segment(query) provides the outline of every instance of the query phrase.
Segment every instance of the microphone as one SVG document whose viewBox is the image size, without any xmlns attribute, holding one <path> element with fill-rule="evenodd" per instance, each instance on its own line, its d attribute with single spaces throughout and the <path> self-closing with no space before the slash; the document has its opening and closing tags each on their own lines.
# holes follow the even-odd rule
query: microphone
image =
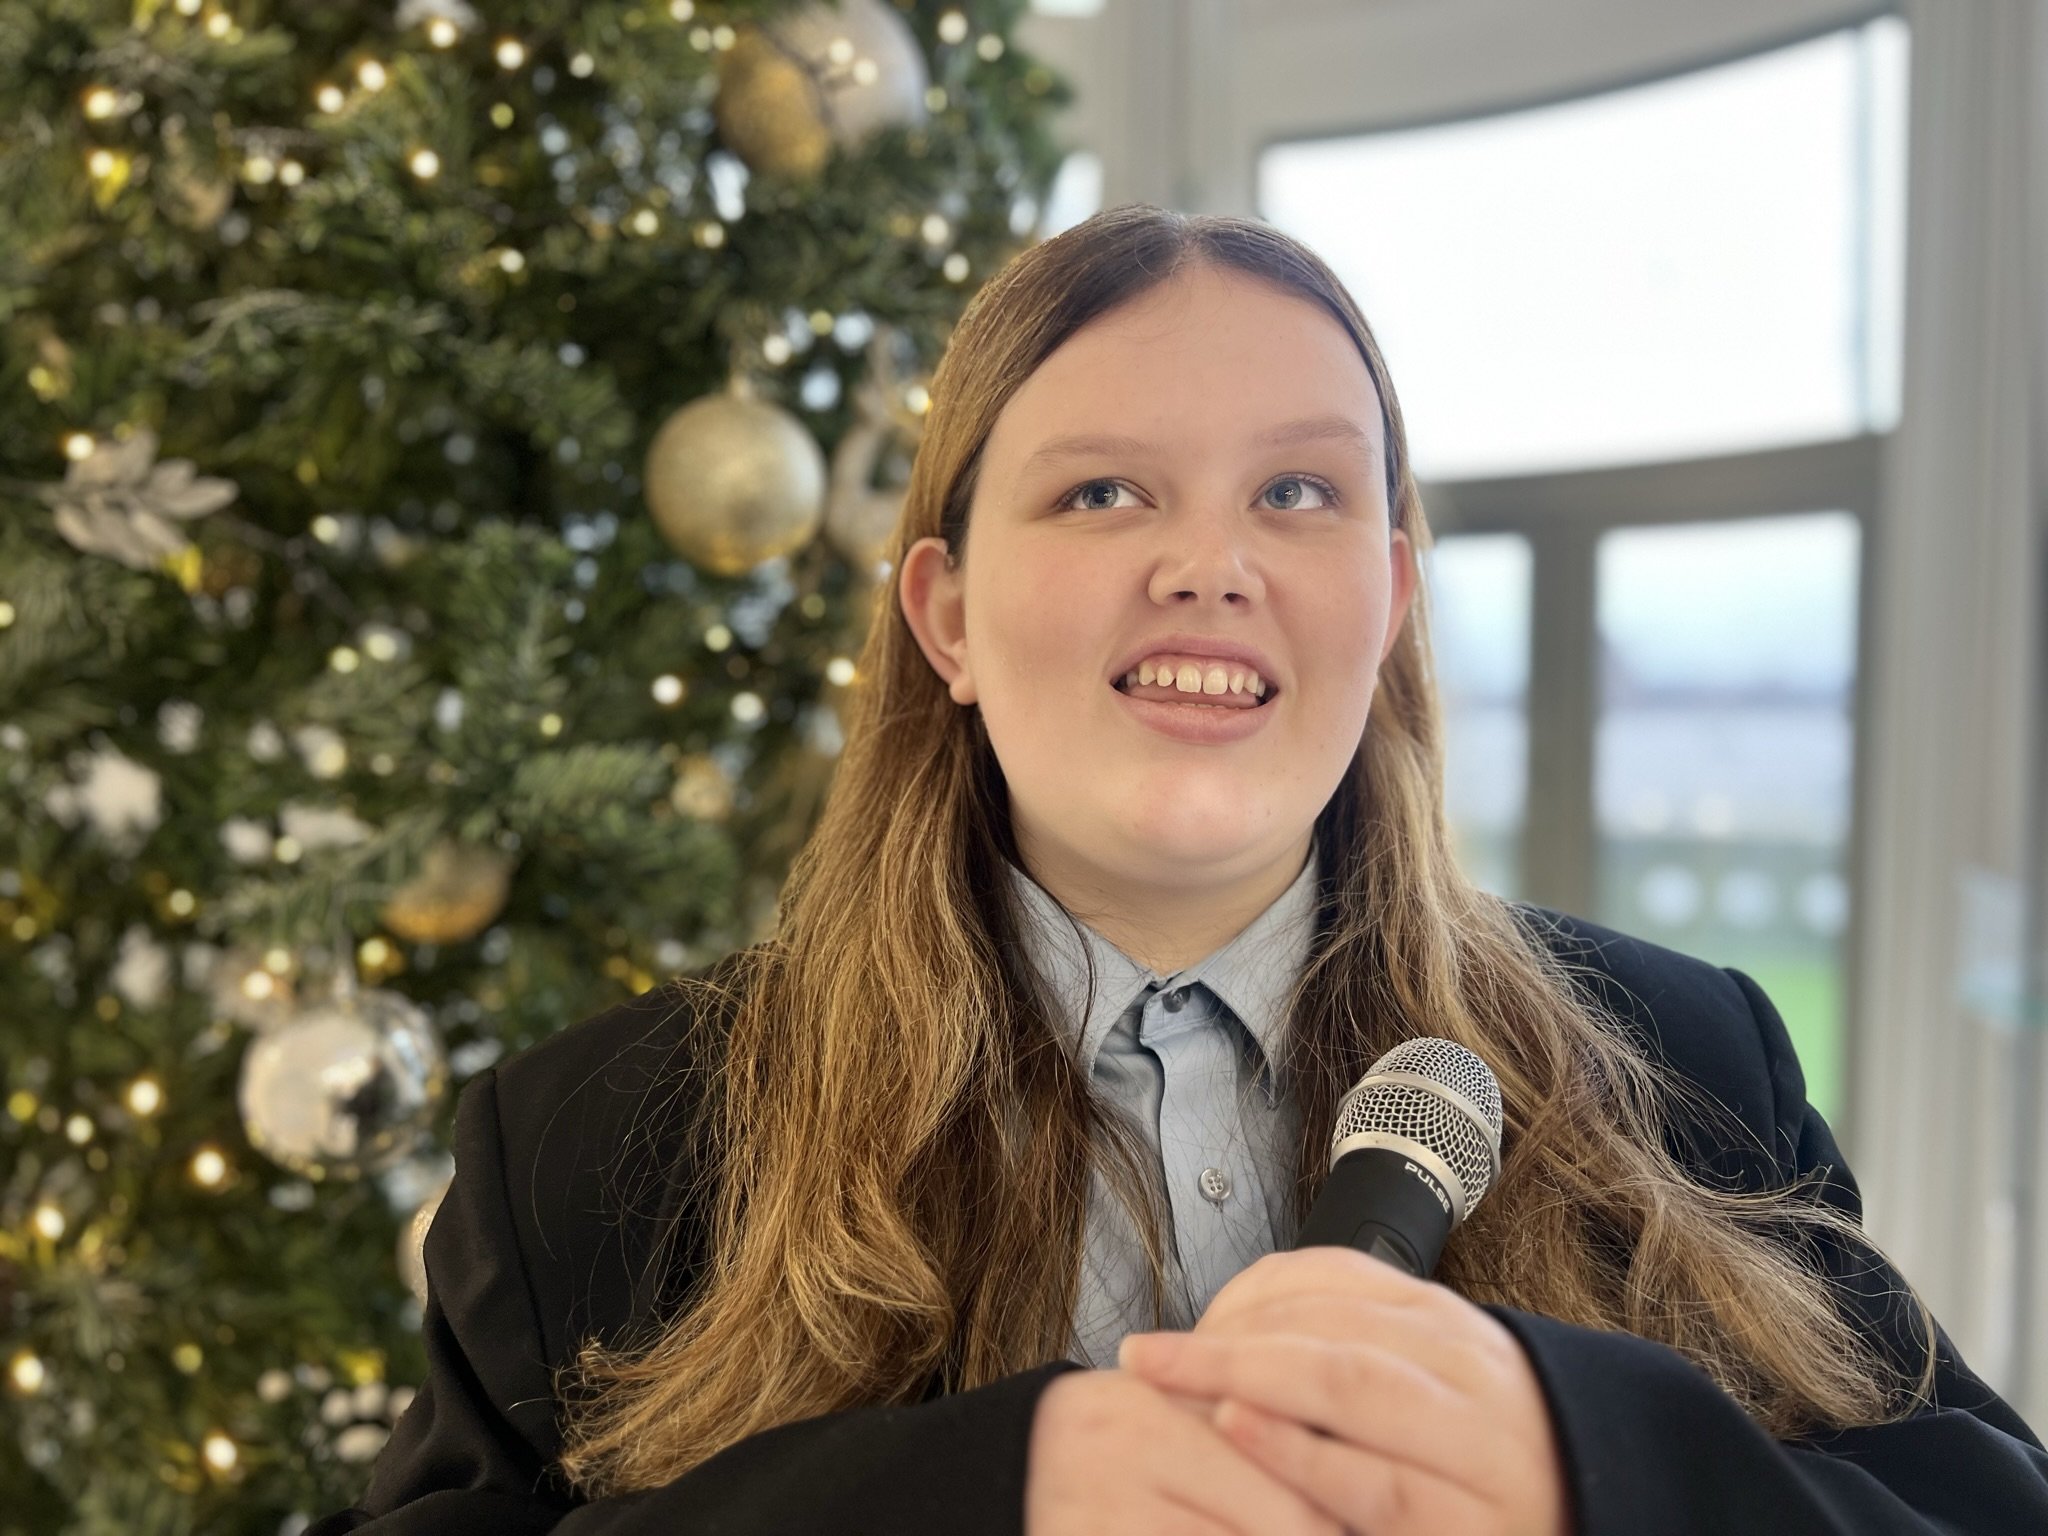
<svg viewBox="0 0 2048 1536">
<path fill-rule="evenodd" d="M 1392 1263 L 1419 1278 L 1429 1278 L 1452 1229 L 1474 1209 L 1499 1172 L 1503 1111 L 1498 1081 L 1483 1061 L 1465 1047 L 1441 1038 L 1423 1037 L 1405 1041 L 1381 1057 L 1339 1103 L 1332 1136 L 1331 1169 L 1294 1246 L 1350 1246 Z"/>
</svg>

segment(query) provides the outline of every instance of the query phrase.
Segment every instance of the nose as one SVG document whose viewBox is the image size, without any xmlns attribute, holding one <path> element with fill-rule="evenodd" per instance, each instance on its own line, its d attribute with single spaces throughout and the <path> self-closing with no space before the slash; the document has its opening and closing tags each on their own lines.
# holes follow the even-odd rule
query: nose
<svg viewBox="0 0 2048 1536">
<path fill-rule="evenodd" d="M 1153 601 L 1165 604 L 1190 601 L 1221 606 L 1253 603 L 1263 596 L 1263 582 L 1251 544 L 1252 535 L 1239 516 L 1211 513 L 1170 519 L 1161 525 L 1160 544 L 1149 585 Z"/>
</svg>

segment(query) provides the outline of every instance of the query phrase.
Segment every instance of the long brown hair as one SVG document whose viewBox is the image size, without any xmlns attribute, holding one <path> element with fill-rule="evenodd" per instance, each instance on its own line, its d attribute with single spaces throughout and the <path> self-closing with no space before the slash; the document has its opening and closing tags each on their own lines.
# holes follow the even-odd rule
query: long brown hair
<svg viewBox="0 0 2048 1536">
<path fill-rule="evenodd" d="M 1017 862 L 1002 776 L 977 710 L 954 705 L 887 590 L 880 590 L 858 667 L 843 751 L 820 821 L 788 874 L 775 939 L 734 956 L 722 978 L 679 981 L 679 1002 L 703 1021 L 727 1019 L 696 1219 L 710 1222 L 708 1261 L 653 1343 L 588 1345 L 560 1383 L 570 1406 L 562 1470 L 592 1497 L 663 1484 L 754 1432 L 824 1412 L 972 1388 L 1067 1352 L 1092 1154 L 1145 1237 L 1155 1308 L 1162 1293 L 1162 1218 L 1130 1137 L 1092 1100 L 1047 997 L 1016 957 L 1020 921 L 1003 862 Z M 1774 1435 L 1881 1421 L 1909 1412 L 1932 1380 L 1932 1338 L 1916 1383 L 1847 1321 L 1798 1249 L 1815 1238 L 1858 1239 L 1852 1221 L 1801 1191 L 1731 1194 L 1690 1178 L 1663 1142 L 1677 1083 L 1573 983 L 1574 968 L 1531 933 L 1516 909 L 1471 885 L 1454 862 L 1444 807 L 1441 710 L 1431 664 L 1426 593 L 1419 591 L 1380 676 L 1356 758 L 1313 828 L 1321 875 L 1312 954 L 1293 996 L 1283 1077 L 1303 1106 L 1294 1210 L 1304 1216 L 1322 1179 L 1336 1102 L 1370 1062 L 1425 1020 L 1493 1065 L 1506 1103 L 1505 1158 L 1496 1189 L 1449 1241 L 1436 1277 L 1465 1296 L 1668 1343 L 1698 1364 Z M 1390 516 L 1422 552 L 1430 542 L 1393 387 L 1371 332 L 1342 283 L 1312 252 L 1261 222 L 1123 205 L 1024 251 L 973 297 L 942 358 L 888 568 L 919 538 L 937 534 L 964 561 L 979 457 L 1000 410 L 1041 361 L 1082 326 L 1197 262 L 1252 275 L 1321 305 L 1357 343 L 1382 403 Z"/>
</svg>

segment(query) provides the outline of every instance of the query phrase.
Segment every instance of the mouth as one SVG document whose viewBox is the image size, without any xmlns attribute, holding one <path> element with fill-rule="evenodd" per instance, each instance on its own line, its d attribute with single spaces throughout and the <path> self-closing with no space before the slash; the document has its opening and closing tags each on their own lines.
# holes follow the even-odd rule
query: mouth
<svg viewBox="0 0 2048 1536">
<path fill-rule="evenodd" d="M 1264 696 L 1234 695 L 1206 695 L 1199 693 L 1184 693 L 1178 689 L 1164 690 L 1157 684 L 1132 689 L 1120 678 L 1112 681 L 1111 686 L 1117 692 L 1146 702 L 1179 704 L 1196 708 L 1249 712 L 1269 707 L 1279 696 L 1281 691 L 1277 685 L 1269 683 Z"/>
</svg>

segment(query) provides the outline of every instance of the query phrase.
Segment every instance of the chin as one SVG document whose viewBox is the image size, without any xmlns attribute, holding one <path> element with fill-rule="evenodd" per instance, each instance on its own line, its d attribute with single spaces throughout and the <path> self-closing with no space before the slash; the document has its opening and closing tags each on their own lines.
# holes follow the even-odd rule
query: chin
<svg viewBox="0 0 2048 1536">
<path fill-rule="evenodd" d="M 1116 839 L 1124 844 L 1134 864 L 1151 867 L 1156 874 L 1169 875 L 1176 870 L 1232 864 L 1254 850 L 1264 818 L 1247 817 L 1241 804 L 1229 817 L 1204 816 L 1199 806 L 1143 808 L 1120 820 L 1115 830 Z"/>
</svg>

